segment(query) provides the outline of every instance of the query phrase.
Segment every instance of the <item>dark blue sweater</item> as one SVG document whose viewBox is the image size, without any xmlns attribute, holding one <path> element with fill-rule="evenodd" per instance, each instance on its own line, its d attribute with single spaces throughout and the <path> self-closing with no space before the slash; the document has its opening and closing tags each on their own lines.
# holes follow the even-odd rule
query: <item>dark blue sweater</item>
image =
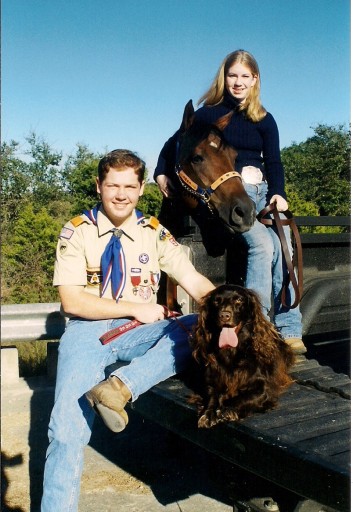
<svg viewBox="0 0 353 512">
<path fill-rule="evenodd" d="M 235 163 L 235 168 L 239 173 L 244 166 L 252 165 L 261 169 L 268 183 L 269 191 L 267 197 L 271 198 L 274 194 L 278 194 L 285 198 L 284 183 L 284 172 L 280 156 L 278 127 L 273 117 L 269 112 L 260 122 L 252 122 L 240 111 L 236 108 L 229 124 L 223 131 L 226 141 L 236 149 L 238 154 Z M 154 174 L 154 179 L 159 175 L 164 174 L 172 178 L 174 173 L 176 144 L 179 132 L 176 132 L 165 144 L 160 154 Z M 203 106 L 195 112 L 196 119 L 211 123 L 215 122 L 218 118 L 226 114 L 235 107 L 231 98 L 226 97 L 220 105 L 212 106 Z"/>
</svg>

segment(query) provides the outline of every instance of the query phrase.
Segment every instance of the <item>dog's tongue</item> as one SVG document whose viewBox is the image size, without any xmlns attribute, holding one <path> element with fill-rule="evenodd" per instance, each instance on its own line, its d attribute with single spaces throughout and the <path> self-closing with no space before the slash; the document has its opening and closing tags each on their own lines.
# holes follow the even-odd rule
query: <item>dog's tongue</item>
<svg viewBox="0 0 353 512">
<path fill-rule="evenodd" d="M 238 346 L 238 337 L 236 332 L 236 328 L 232 327 L 234 328 L 223 327 L 219 338 L 219 348 L 234 347 Z"/>
</svg>

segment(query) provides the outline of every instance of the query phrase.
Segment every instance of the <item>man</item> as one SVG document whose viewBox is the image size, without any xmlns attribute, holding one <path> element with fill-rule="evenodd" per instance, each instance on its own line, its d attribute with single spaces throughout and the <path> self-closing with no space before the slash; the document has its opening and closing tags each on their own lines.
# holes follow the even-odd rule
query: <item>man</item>
<svg viewBox="0 0 353 512">
<path fill-rule="evenodd" d="M 197 301 L 214 287 L 210 281 L 197 272 L 171 234 L 152 217 L 147 219 L 135 208 L 144 188 L 145 164 L 138 156 L 127 150 L 113 150 L 98 163 L 97 191 L 101 198 L 101 204 L 68 222 L 59 236 L 53 283 L 58 287 L 63 310 L 70 319 L 60 343 L 54 406 L 49 425 L 49 444 L 44 475 L 44 488 L 42 502 L 42 512 L 72 511 L 77 510 L 83 462 L 83 451 L 90 438 L 95 412 L 99 414 L 107 426 L 116 433 L 122 431 L 128 423 L 128 416 L 124 408 L 127 402 L 136 400 L 141 393 L 185 368 L 190 356 L 188 333 L 196 321 L 196 315 L 185 315 L 178 321 L 172 318 L 167 319 L 163 306 L 155 303 L 161 269 L 165 272 Z M 106 344 L 101 343 L 100 336 L 120 326 L 125 333 Z M 118 360 L 130 363 L 116 370 L 105 380 L 104 369 Z M 142 324 L 130 330 L 126 330 L 133 319 Z"/>
</svg>

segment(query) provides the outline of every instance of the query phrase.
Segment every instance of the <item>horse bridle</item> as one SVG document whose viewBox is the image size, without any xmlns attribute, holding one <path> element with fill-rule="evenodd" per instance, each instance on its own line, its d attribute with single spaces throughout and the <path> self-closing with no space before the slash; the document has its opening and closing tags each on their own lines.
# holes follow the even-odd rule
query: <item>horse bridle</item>
<svg viewBox="0 0 353 512">
<path fill-rule="evenodd" d="M 216 180 L 207 188 L 203 188 L 193 181 L 182 169 L 181 165 L 177 164 L 175 168 L 175 171 L 183 188 L 189 193 L 206 204 L 210 211 L 214 214 L 214 211 L 210 204 L 211 196 L 219 186 L 229 179 L 234 177 L 237 178 L 242 179 L 241 174 L 236 171 L 230 171 L 222 175 Z"/>
</svg>

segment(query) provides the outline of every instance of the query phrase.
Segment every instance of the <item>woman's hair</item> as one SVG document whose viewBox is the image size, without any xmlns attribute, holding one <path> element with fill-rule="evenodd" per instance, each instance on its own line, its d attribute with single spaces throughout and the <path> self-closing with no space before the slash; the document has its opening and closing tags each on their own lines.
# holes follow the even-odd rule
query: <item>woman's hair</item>
<svg viewBox="0 0 353 512">
<path fill-rule="evenodd" d="M 237 50 L 226 56 L 221 65 L 215 78 L 209 89 L 200 99 L 198 104 L 204 103 L 202 104 L 209 106 L 217 105 L 223 101 L 225 90 L 225 80 L 229 70 L 234 64 L 239 63 L 247 67 L 257 79 L 248 96 L 244 102 L 239 105 L 239 109 L 244 111 L 247 117 L 252 121 L 257 122 L 263 119 L 266 114 L 266 110 L 262 105 L 260 99 L 260 73 L 258 65 L 254 57 L 248 52 L 244 50 Z"/>
<path fill-rule="evenodd" d="M 118 171 L 123 170 L 130 168 L 134 169 L 138 177 L 140 184 L 144 181 L 145 175 L 145 162 L 134 153 L 132 151 L 124 149 L 117 149 L 108 153 L 99 161 L 98 168 L 98 178 L 101 183 L 103 182 L 111 167 Z"/>
</svg>

